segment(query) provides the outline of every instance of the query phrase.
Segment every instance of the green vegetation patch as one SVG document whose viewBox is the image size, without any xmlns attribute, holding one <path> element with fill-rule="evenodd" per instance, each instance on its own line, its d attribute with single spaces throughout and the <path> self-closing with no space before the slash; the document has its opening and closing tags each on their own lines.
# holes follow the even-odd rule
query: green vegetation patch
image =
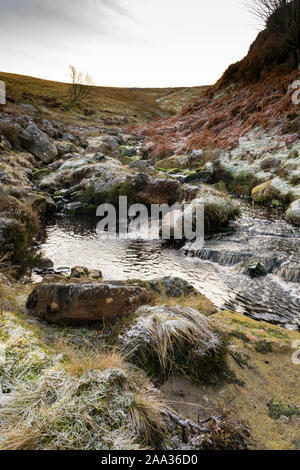
<svg viewBox="0 0 300 470">
<path fill-rule="evenodd" d="M 268 404 L 269 411 L 269 415 L 271 419 L 276 420 L 280 419 L 281 416 L 286 416 L 287 418 L 291 418 L 294 416 L 300 416 L 300 410 L 294 405 L 286 405 L 281 402 L 276 400 L 273 398 Z"/>
<path fill-rule="evenodd" d="M 271 343 L 265 340 L 257 342 L 255 346 L 255 350 L 259 353 L 264 354 L 272 353 L 272 347 Z"/>
</svg>

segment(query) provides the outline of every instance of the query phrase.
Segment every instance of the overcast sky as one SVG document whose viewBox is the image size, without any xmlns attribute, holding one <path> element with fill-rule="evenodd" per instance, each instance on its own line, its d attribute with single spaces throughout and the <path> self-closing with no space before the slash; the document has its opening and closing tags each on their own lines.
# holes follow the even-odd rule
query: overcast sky
<svg viewBox="0 0 300 470">
<path fill-rule="evenodd" d="M 258 33 L 255 21 L 245 9 L 244 0 L 0 0 L 0 37 L 1 41 L 0 70 L 15 73 L 62 81 L 68 81 L 67 65 L 72 64 L 93 76 L 96 85 L 145 87 L 186 86 L 215 83 L 227 66 L 243 57 Z"/>
</svg>

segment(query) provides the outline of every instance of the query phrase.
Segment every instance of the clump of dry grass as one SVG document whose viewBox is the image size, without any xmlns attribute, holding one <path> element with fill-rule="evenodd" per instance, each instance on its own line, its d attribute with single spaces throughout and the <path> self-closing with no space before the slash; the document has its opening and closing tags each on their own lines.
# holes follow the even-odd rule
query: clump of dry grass
<svg viewBox="0 0 300 470">
<path fill-rule="evenodd" d="M 187 295 L 183 293 L 180 297 L 174 298 L 167 295 L 167 293 L 162 291 L 155 299 L 155 305 L 159 306 L 163 305 L 167 307 L 175 307 L 177 306 L 193 308 L 206 316 L 216 313 L 216 309 L 212 302 L 208 300 L 205 296 L 199 293 L 191 294 Z"/>
<path fill-rule="evenodd" d="M 123 369 L 126 368 L 126 362 L 124 357 L 120 352 L 115 349 L 102 347 L 100 350 L 94 348 L 90 345 L 85 345 L 85 348 L 81 348 L 72 346 L 65 340 L 61 340 L 57 346 L 57 351 L 62 355 L 64 368 L 70 375 L 80 377 L 86 372 L 95 370 L 104 371 L 113 368 Z"/>
<path fill-rule="evenodd" d="M 151 445 L 155 447 L 160 445 L 163 440 L 165 432 L 165 428 L 162 416 L 163 411 L 165 411 L 166 405 L 162 406 L 162 401 L 157 394 L 157 396 L 151 395 L 142 391 L 138 391 L 133 396 L 129 409 L 129 422 L 143 440 L 147 446 Z"/>
<path fill-rule="evenodd" d="M 35 254 L 30 248 L 34 239 L 39 234 L 40 224 L 39 219 L 36 213 L 29 206 L 12 196 L 1 194 L 0 199 L 0 213 L 2 237 L 3 241 L 0 245 L 0 261 L 10 262 L 18 266 L 21 272 L 25 270 L 29 267 L 34 265 L 37 260 L 38 254 Z"/>
<path fill-rule="evenodd" d="M 280 161 L 278 159 L 270 157 L 266 158 L 260 162 L 260 168 L 263 170 L 269 170 L 275 168 L 276 168 L 280 165 Z"/>
<path fill-rule="evenodd" d="M 125 449 L 141 449 L 147 446 L 154 448 L 160 447 L 168 432 L 163 433 L 163 424 L 161 418 L 166 408 L 165 403 L 154 389 L 143 372 L 127 362 L 125 356 L 115 349 L 103 348 L 99 350 L 86 342 L 81 348 L 61 340 L 49 350 L 44 346 L 39 331 L 22 321 L 12 314 L 5 314 L 0 320 L 2 337 L 5 341 L 5 362 L 0 364 L 0 377 L 6 398 L 0 409 L 0 450 L 103 450 L 112 448 Z"/>
<path fill-rule="evenodd" d="M 0 445 L 0 450 L 6 451 L 11 450 L 17 451 L 22 450 L 32 450 L 37 448 L 39 440 L 42 438 L 39 432 L 30 430 L 27 428 L 25 428 L 2 434 L 0 438 L 4 441 Z"/>
<path fill-rule="evenodd" d="M 122 440 L 127 449 L 146 446 L 156 447 L 163 439 L 163 427 L 161 416 L 165 409 L 165 404 L 159 397 L 155 397 L 155 393 L 145 377 L 141 377 L 136 381 L 136 373 L 131 375 L 131 366 L 126 366 L 122 369 L 110 367 L 103 371 L 98 369 L 87 370 L 81 375 L 72 375 L 56 368 L 50 369 L 34 383 L 19 385 L 18 389 L 0 412 L 0 418 L 2 430 L 0 434 L 0 450 L 36 450 L 40 449 L 63 450 L 79 450 L 83 449 L 104 450 L 112 447 L 112 437 L 118 429 L 128 438 Z M 143 381 L 143 387 L 139 384 Z"/>
<path fill-rule="evenodd" d="M 170 307 L 162 306 L 160 307 L 141 307 L 138 311 L 138 318 L 136 322 L 120 339 L 128 354 L 131 359 L 152 374 L 167 377 L 176 372 L 188 375 L 198 380 L 204 380 L 215 370 L 219 368 L 223 361 L 224 355 L 224 346 L 222 340 L 211 327 L 206 318 L 197 311 L 190 308 Z"/>
</svg>

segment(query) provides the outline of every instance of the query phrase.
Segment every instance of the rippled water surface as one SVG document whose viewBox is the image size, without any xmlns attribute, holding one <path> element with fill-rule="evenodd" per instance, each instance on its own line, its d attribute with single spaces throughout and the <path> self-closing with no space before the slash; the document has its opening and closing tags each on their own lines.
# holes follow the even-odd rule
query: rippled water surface
<svg viewBox="0 0 300 470">
<path fill-rule="evenodd" d="M 62 267 L 85 266 L 91 269 L 101 269 L 105 280 L 122 280 L 138 278 L 147 280 L 167 276 L 180 277 L 186 280 L 208 297 L 219 308 L 225 308 L 242 312 L 257 318 L 295 328 L 300 326 L 300 266 L 299 241 L 300 231 L 268 212 L 256 210 L 241 202 L 242 215 L 232 226 L 232 232 L 214 237 L 207 241 L 203 249 L 196 253 L 197 257 L 187 256 L 184 251 L 169 248 L 159 241 L 136 238 L 133 232 L 130 240 L 104 240 L 96 234 L 96 221 L 60 218 L 47 227 L 47 238 L 43 248 L 44 254 L 53 260 L 56 268 Z M 243 272 L 242 264 L 254 260 L 264 262 L 270 273 L 264 277 L 252 279 Z"/>
</svg>

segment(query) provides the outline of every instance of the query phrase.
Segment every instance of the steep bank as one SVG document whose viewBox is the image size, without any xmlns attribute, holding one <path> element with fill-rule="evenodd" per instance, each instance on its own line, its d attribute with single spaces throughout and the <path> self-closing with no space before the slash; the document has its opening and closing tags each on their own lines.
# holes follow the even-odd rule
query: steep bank
<svg viewBox="0 0 300 470">
<path fill-rule="evenodd" d="M 289 50 L 281 45 L 268 31 L 262 31 L 252 45 L 247 56 L 241 61 L 230 66 L 218 82 L 174 117 L 150 123 L 137 129 L 136 134 L 144 138 L 145 144 L 155 160 L 157 167 L 163 167 L 169 170 L 177 168 L 191 168 L 189 157 L 199 155 L 197 166 L 191 166 L 199 171 L 199 178 L 209 175 L 211 182 L 224 182 L 230 192 L 240 195 L 252 196 L 255 202 L 271 204 L 288 208 L 287 216 L 294 224 L 299 224 L 299 203 L 295 202 L 300 196 L 300 178 L 299 140 L 300 132 L 299 106 L 294 103 L 292 97 L 296 90 L 293 84 L 299 77 L 299 69 L 294 69 Z M 173 154 L 177 155 L 177 162 L 166 161 Z"/>
<path fill-rule="evenodd" d="M 231 149 L 238 144 L 238 139 L 260 125 L 264 129 L 270 129 L 294 120 L 297 116 L 297 109 L 291 99 L 291 85 L 298 76 L 298 72 L 290 59 L 290 49 L 282 46 L 276 37 L 266 30 L 260 33 L 250 48 L 247 56 L 242 60 L 230 66 L 216 84 L 210 87 L 199 97 L 175 116 L 169 119 L 156 121 L 138 129 L 137 133 L 146 137 L 150 149 L 157 158 L 172 152 L 179 154 L 199 148 L 207 146 L 220 149 Z"/>
</svg>

